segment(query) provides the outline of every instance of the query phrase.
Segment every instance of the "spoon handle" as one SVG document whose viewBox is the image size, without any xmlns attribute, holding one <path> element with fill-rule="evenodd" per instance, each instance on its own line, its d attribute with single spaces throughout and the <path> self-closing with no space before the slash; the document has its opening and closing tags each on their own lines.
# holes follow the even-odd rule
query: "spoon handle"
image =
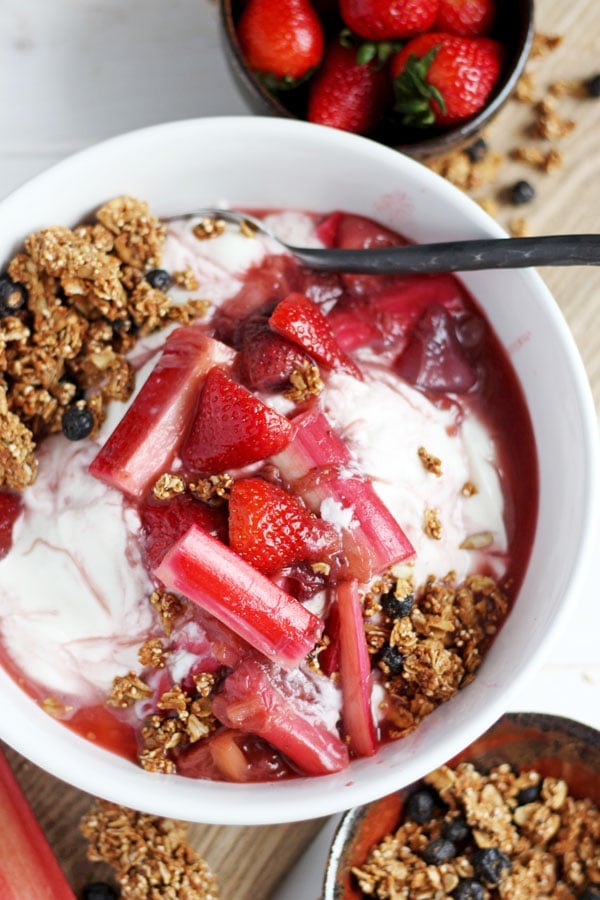
<svg viewBox="0 0 600 900">
<path fill-rule="evenodd" d="M 412 244 L 395 247 L 352 250 L 334 249 L 290 248 L 300 260 L 313 269 L 323 271 L 338 271 L 358 274 L 437 273 L 504 268 L 585 265 L 600 265 L 600 235 L 592 234 L 469 240 L 429 244 Z"/>
</svg>

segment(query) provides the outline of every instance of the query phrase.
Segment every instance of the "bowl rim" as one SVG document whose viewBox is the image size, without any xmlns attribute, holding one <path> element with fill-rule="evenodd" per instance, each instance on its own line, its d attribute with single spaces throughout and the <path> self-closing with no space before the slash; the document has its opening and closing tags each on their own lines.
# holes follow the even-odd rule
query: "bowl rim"
<svg viewBox="0 0 600 900">
<path fill-rule="evenodd" d="M 102 796 L 111 801 L 161 815 L 217 824 L 253 825 L 282 823 L 331 814 L 389 793 L 389 774 L 382 771 L 365 785 L 355 783 L 347 770 L 342 799 L 331 787 L 332 776 L 255 785 L 202 782 L 202 799 L 207 805 L 199 810 L 180 785 L 175 785 L 171 776 L 148 773 L 85 740 L 51 718 L 32 702 L 27 728 L 5 716 L 1 737 L 27 758 L 55 776 L 91 794 L 98 793 L 97 775 L 103 776 Z M 300 121 L 246 116 L 222 116 L 169 122 L 127 132 L 93 145 L 67 157 L 26 182 L 0 202 L 0 220 L 53 180 L 64 178 L 69 169 L 101 165 L 105 156 L 121 152 L 130 155 L 132 146 L 147 147 L 157 137 L 170 144 L 176 140 L 204 139 L 213 133 L 236 138 L 243 147 L 243 135 L 261 131 L 261 136 L 276 141 L 284 131 L 301 140 L 303 131 L 311 140 L 332 142 L 343 151 L 358 152 L 372 162 L 387 160 L 400 170 L 430 181 L 437 191 L 447 196 L 457 208 L 468 211 L 469 218 L 491 236 L 506 236 L 498 224 L 465 194 L 414 160 L 369 139 Z M 549 318 L 560 330 L 577 390 L 583 427 L 583 449 L 591 478 L 581 514 L 582 539 L 572 561 L 575 573 L 556 617 L 541 646 L 521 665 L 516 685 L 502 691 L 462 729 L 460 742 L 455 741 L 449 755 L 453 755 L 486 730 L 509 706 L 513 694 L 557 638 L 592 563 L 600 511 L 597 462 L 599 458 L 595 411 L 590 386 L 575 341 L 545 283 L 534 270 L 520 270 L 519 277 L 545 302 Z M 10 682 L 22 697 L 22 691 L 2 669 L 0 677 L 10 696 Z M 291 784 L 301 785 L 302 789 L 288 790 Z M 54 753 L 49 764 L 48 752 Z M 314 786 L 307 791 L 307 781 Z"/>
</svg>

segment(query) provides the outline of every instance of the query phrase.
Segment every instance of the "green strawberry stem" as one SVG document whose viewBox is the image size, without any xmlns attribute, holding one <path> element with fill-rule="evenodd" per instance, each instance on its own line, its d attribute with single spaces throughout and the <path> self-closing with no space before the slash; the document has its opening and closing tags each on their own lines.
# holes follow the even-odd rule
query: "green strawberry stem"
<svg viewBox="0 0 600 900">
<path fill-rule="evenodd" d="M 422 58 L 412 53 L 408 59 L 404 69 L 394 81 L 395 102 L 394 111 L 401 114 L 402 123 L 406 125 L 421 127 L 435 124 L 436 120 L 435 111 L 431 104 L 433 100 L 437 104 L 441 113 L 445 114 L 446 106 L 443 96 L 436 86 L 427 81 L 428 72 L 439 51 L 441 45 L 433 46 Z"/>
</svg>

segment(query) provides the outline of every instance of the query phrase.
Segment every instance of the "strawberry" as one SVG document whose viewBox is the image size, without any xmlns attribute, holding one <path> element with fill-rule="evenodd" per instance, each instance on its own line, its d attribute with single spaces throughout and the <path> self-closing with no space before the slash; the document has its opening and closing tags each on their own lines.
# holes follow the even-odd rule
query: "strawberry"
<svg viewBox="0 0 600 900">
<path fill-rule="evenodd" d="M 273 87 L 292 85 L 307 76 L 321 62 L 324 46 L 324 37 L 320 20 L 308 0 L 249 0 L 242 13 L 237 28 L 240 46 L 250 68 L 274 82 Z"/>
<path fill-rule="evenodd" d="M 272 409 L 217 367 L 213 367 L 207 375 L 201 392 L 196 415 L 180 453 L 181 459 L 187 468 L 197 474 L 213 474 L 240 467 L 262 460 L 283 449 L 291 439 L 294 429 L 289 420 Z"/>
<path fill-rule="evenodd" d="M 278 304 L 268 320 L 271 328 L 305 350 L 320 364 L 329 369 L 340 369 L 359 378 L 362 377 L 357 366 L 338 345 L 327 319 L 318 306 L 306 296 L 298 293 L 292 293 Z"/>
<path fill-rule="evenodd" d="M 487 34 L 491 29 L 495 16 L 495 5 L 494 0 L 440 0 L 435 29 L 453 34 L 465 36 L 481 36 Z"/>
<path fill-rule="evenodd" d="M 350 30 L 361 37 L 375 41 L 405 39 L 429 30 L 434 24 L 438 10 L 439 0 L 376 0 L 340 0 L 339 4 L 341 17 Z"/>
<path fill-rule="evenodd" d="M 214 507 L 194 498 L 189 494 L 181 494 L 169 500 L 155 500 L 151 494 L 141 506 L 140 515 L 142 525 L 143 543 L 149 570 L 155 569 L 171 546 L 194 524 L 222 540 L 227 540 L 227 519 L 225 507 Z"/>
<path fill-rule="evenodd" d="M 277 389 L 287 384 L 290 374 L 310 361 L 309 357 L 299 349 L 297 345 L 272 331 L 266 317 L 255 316 L 249 319 L 243 331 L 242 340 L 242 348 L 237 359 L 237 371 L 245 385 L 254 390 Z"/>
<path fill-rule="evenodd" d="M 415 126 L 442 125 L 451 124 L 468 118 L 483 108 L 500 75 L 503 58 L 503 47 L 491 38 L 468 38 L 440 32 L 432 32 L 413 39 L 392 59 L 392 72 L 396 97 L 395 111 L 400 114 L 403 124 Z"/>
<path fill-rule="evenodd" d="M 311 513 L 301 502 L 279 486 L 258 478 L 239 479 L 232 488 L 229 504 L 229 540 L 231 548 L 257 569 L 265 574 L 271 574 L 302 560 L 323 560 L 339 548 L 339 540 L 334 529 Z"/>
<path fill-rule="evenodd" d="M 375 60 L 362 64 L 357 61 L 357 52 L 355 48 L 344 46 L 336 41 L 327 48 L 322 66 L 310 83 L 307 115 L 308 121 L 359 134 L 365 134 L 371 131 L 378 123 L 389 104 L 390 94 L 388 77 L 385 69 Z"/>
</svg>

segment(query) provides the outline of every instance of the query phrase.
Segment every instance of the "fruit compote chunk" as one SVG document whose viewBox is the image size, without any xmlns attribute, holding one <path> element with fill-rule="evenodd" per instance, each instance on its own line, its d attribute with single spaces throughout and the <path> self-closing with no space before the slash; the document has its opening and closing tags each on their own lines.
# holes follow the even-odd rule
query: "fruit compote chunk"
<svg viewBox="0 0 600 900">
<path fill-rule="evenodd" d="M 536 455 L 529 417 L 512 366 L 480 309 L 456 277 L 325 275 L 306 270 L 271 240 L 191 219 L 169 224 L 158 271 L 154 259 L 126 278 L 134 293 L 146 277 L 164 324 L 176 318 L 177 305 L 201 298 L 210 301 L 205 317 L 160 329 L 161 319 L 132 328 L 128 364 L 136 371 L 136 390 L 126 404 L 112 402 L 106 421 L 77 443 L 55 434 L 40 441 L 37 480 L 21 494 L 0 494 L 1 655 L 6 668 L 53 716 L 112 750 L 137 759 L 147 770 L 242 782 L 332 773 L 412 731 L 426 715 L 471 680 L 516 597 L 530 551 L 537 507 Z M 274 231 L 301 244 L 364 247 L 403 243 L 404 238 L 367 218 L 339 211 L 327 216 L 282 210 L 263 214 Z"/>
</svg>

